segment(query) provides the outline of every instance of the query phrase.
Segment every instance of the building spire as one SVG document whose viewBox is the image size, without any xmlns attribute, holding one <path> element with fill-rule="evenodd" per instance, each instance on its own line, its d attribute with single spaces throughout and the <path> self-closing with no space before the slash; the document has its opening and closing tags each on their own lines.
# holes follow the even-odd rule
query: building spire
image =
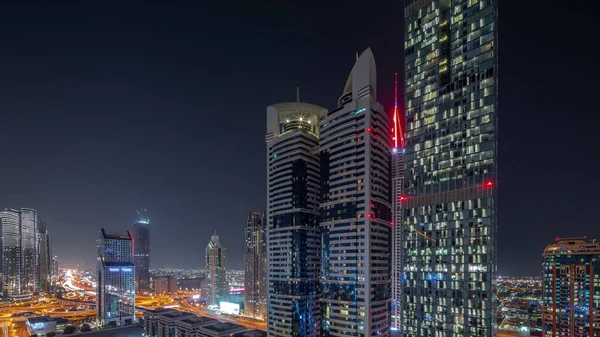
<svg viewBox="0 0 600 337">
<path fill-rule="evenodd" d="M 356 53 L 356 60 L 357 62 L 359 58 L 359 54 L 357 51 Z"/>
<path fill-rule="evenodd" d="M 300 95 L 299 86 L 297 86 L 296 93 L 296 100 L 299 104 L 300 100 Z"/>
</svg>

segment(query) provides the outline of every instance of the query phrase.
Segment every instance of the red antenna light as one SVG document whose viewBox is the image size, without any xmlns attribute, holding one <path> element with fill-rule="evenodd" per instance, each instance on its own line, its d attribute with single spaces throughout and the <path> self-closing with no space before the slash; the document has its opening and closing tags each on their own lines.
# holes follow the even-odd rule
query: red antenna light
<svg viewBox="0 0 600 337">
<path fill-rule="evenodd" d="M 394 148 L 400 147 L 404 148 L 404 136 L 401 128 L 401 124 L 400 117 L 398 111 L 398 75 L 397 71 L 394 75 L 394 81 L 395 85 L 394 94 L 394 105 L 393 120 L 394 126 L 392 130 L 393 134 L 392 137 Z"/>
<path fill-rule="evenodd" d="M 371 213 L 367 214 L 367 218 L 371 218 L 373 216 L 370 214 Z"/>
<path fill-rule="evenodd" d="M 493 186 L 493 182 L 491 181 L 489 181 L 485 183 L 484 186 L 487 187 L 491 187 Z"/>
<path fill-rule="evenodd" d="M 408 200 L 409 199 L 405 196 L 400 196 L 399 199 L 400 202 Z"/>
</svg>

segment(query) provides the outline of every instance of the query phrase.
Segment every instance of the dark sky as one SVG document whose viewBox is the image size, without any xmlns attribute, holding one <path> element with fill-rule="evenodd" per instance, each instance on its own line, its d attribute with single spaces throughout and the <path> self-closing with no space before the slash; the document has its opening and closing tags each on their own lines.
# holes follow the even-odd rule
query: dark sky
<svg viewBox="0 0 600 337">
<path fill-rule="evenodd" d="M 353 63 L 355 52 L 372 47 L 378 64 L 380 100 L 388 107 L 392 106 L 393 71 L 402 71 L 403 26 L 402 1 L 264 1 L 254 0 L 150 4 L 97 1 L 43 4 L 0 3 L 0 208 L 36 207 L 53 234 L 54 252 L 66 266 L 81 265 L 91 267 L 95 262 L 95 241 L 99 227 L 114 231 L 128 230 L 135 218 L 135 209 L 145 204 L 152 220 L 152 267 L 200 267 L 211 232 L 216 229 L 228 251 L 228 267 L 242 269 L 243 229 L 248 212 L 265 208 L 265 106 L 295 99 L 295 85 L 301 85 L 301 100 L 333 108 Z M 597 14 L 599 5 L 592 1 L 506 1 L 500 3 L 500 92 L 499 273 L 509 275 L 538 275 L 541 249 L 557 236 L 582 235 L 600 238 L 600 226 L 597 219 L 600 186 L 597 132 L 599 63 Z"/>
</svg>

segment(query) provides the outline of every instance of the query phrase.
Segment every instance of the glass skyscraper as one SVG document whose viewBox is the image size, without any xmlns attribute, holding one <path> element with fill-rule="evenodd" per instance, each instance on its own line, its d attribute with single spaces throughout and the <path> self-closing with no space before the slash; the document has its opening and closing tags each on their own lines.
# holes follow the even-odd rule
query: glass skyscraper
<svg viewBox="0 0 600 337">
<path fill-rule="evenodd" d="M 246 315 L 262 319 L 266 318 L 267 306 L 267 288 L 266 261 L 267 257 L 266 236 L 266 225 L 265 220 L 262 214 L 257 212 L 250 212 L 245 230 L 245 252 L 244 256 L 245 266 L 244 284 L 245 282 L 244 301 L 244 311 Z"/>
<path fill-rule="evenodd" d="M 391 247 L 390 158 L 390 117 L 377 100 L 376 69 L 374 56 L 368 48 L 357 60 L 346 82 L 337 106 L 321 119 L 321 137 L 319 146 L 321 165 L 321 191 L 322 271 L 321 276 L 322 336 L 386 336 L 390 334 L 391 275 Z"/>
<path fill-rule="evenodd" d="M 496 250 L 497 117 L 497 59 L 496 0 L 407 0 L 405 8 L 405 138 L 406 142 L 403 203 L 404 219 L 404 264 L 401 277 L 403 292 L 402 332 L 404 336 L 487 336 L 492 337 L 496 323 L 495 304 Z"/>
<path fill-rule="evenodd" d="M 267 212 L 268 290 L 268 333 L 270 337 L 304 336 L 318 336 L 320 332 L 319 290 L 320 254 L 319 207 L 320 198 L 319 129 L 319 120 L 328 111 L 318 106 L 298 101 L 273 105 L 267 108 Z"/>
<path fill-rule="evenodd" d="M 144 291 L 150 291 L 150 222 L 145 208 L 140 213 L 138 210 L 138 218 L 133 227 L 134 245 L 135 277 L 137 289 Z"/>
<path fill-rule="evenodd" d="M 22 292 L 21 282 L 22 284 L 22 259 L 21 238 L 20 233 L 21 229 L 20 224 L 20 211 L 12 209 L 7 209 L 0 212 L 0 217 L 2 232 L 2 259 L 3 293 L 6 295 L 20 295 Z"/>
<path fill-rule="evenodd" d="M 543 320 L 545 337 L 596 337 L 600 335 L 600 244 L 594 240 L 590 240 L 584 237 L 577 238 L 557 238 L 553 244 L 547 246 L 543 253 Z"/>
<path fill-rule="evenodd" d="M 132 324 L 135 320 L 135 277 L 133 237 L 130 231 L 124 234 L 116 233 L 109 233 L 101 228 L 97 242 L 97 320 L 99 325 L 104 326 L 119 326 Z"/>
</svg>

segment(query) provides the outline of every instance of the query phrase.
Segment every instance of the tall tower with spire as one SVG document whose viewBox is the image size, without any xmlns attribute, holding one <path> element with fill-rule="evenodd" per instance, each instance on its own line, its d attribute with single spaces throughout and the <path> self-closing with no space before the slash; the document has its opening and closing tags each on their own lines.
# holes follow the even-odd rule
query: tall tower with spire
<svg viewBox="0 0 600 337">
<path fill-rule="evenodd" d="M 206 284 L 203 296 L 205 296 L 207 301 L 207 305 L 219 305 L 220 302 L 226 300 L 228 295 L 228 288 L 225 271 L 226 253 L 226 249 L 223 247 L 215 230 L 205 251 L 206 262 L 205 267 L 207 274 Z"/>
<path fill-rule="evenodd" d="M 138 218 L 137 219 L 133 226 L 134 248 L 135 278 L 137 289 L 141 291 L 150 291 L 150 223 L 146 208 L 137 211 Z"/>
</svg>

